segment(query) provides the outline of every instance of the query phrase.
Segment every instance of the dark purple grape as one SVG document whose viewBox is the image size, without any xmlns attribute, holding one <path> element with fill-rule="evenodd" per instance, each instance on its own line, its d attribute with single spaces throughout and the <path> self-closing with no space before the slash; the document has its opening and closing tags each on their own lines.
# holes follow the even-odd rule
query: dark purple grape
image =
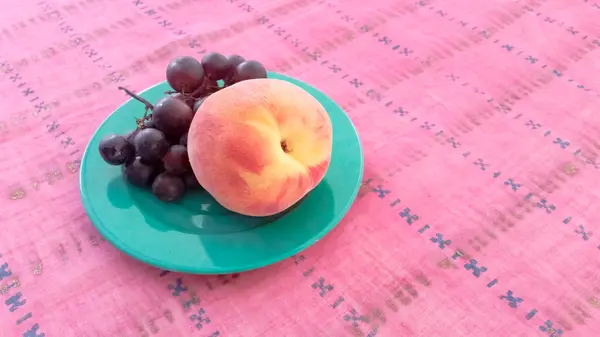
<svg viewBox="0 0 600 337">
<path fill-rule="evenodd" d="M 190 170 L 191 169 L 188 157 L 187 148 L 182 145 L 172 145 L 162 159 L 166 172 L 176 175 L 181 175 Z"/>
<path fill-rule="evenodd" d="M 229 64 L 228 73 L 224 81 L 226 85 L 232 84 L 232 82 L 234 75 L 236 67 L 240 64 L 246 60 L 241 56 L 237 55 L 234 54 L 227 57 Z"/>
<path fill-rule="evenodd" d="M 202 187 L 198 181 L 193 171 L 190 171 L 183 176 L 183 177 L 186 187 L 187 190 L 197 190 L 202 189 Z"/>
<path fill-rule="evenodd" d="M 180 94 L 182 93 L 177 93 L 172 96 L 174 97 L 181 100 L 185 103 L 192 109 L 195 102 L 196 99 L 191 96 Z"/>
<path fill-rule="evenodd" d="M 179 177 L 165 172 L 158 175 L 154 180 L 152 184 L 152 191 L 155 196 L 160 200 L 166 202 L 171 202 L 176 200 L 182 197 L 185 193 L 185 185 L 184 181 Z"/>
<path fill-rule="evenodd" d="M 154 107 L 152 111 L 152 117 L 155 127 L 169 137 L 174 137 L 178 138 L 189 129 L 194 115 L 191 108 L 181 100 L 178 99 L 171 96 L 169 96 L 160 100 Z"/>
<path fill-rule="evenodd" d="M 133 145 L 123 136 L 119 135 L 111 135 L 100 141 L 99 146 L 99 150 L 100 154 L 104 161 L 111 165 L 121 165 L 125 163 L 132 158 L 135 154 L 135 149 Z"/>
<path fill-rule="evenodd" d="M 172 137 L 167 137 L 167 140 L 169 144 L 169 147 L 176 145 L 180 145 L 180 141 L 181 137 L 180 137 L 170 136 Z"/>
<path fill-rule="evenodd" d="M 135 155 L 136 157 L 135 144 L 135 138 L 138 134 L 140 130 L 139 129 L 135 129 L 125 134 L 124 136 L 127 140 L 130 144 L 131 143 L 134 148 L 134 153 L 128 161 L 134 159 Z"/>
<path fill-rule="evenodd" d="M 209 52 L 203 56 L 201 63 L 203 67 L 206 78 L 216 81 L 225 78 L 229 70 L 229 60 L 223 55 L 219 53 L 215 52 Z"/>
<path fill-rule="evenodd" d="M 159 130 L 152 128 L 145 128 L 147 129 L 140 130 L 134 139 L 135 150 L 139 156 L 147 162 L 153 162 L 162 158 L 169 148 L 169 144 L 166 139 L 165 135 Z"/>
<path fill-rule="evenodd" d="M 155 128 L 155 126 L 152 118 L 145 120 L 143 123 L 146 129 L 147 128 Z"/>
<path fill-rule="evenodd" d="M 204 70 L 202 64 L 194 58 L 189 56 L 184 56 L 173 59 L 168 65 L 166 71 L 166 77 L 169 84 L 174 90 L 181 93 L 183 92 L 188 93 L 192 92 L 201 85 L 204 77 Z"/>
<path fill-rule="evenodd" d="M 188 139 L 188 134 L 187 132 L 181 136 L 179 143 L 181 145 L 187 147 Z"/>
<path fill-rule="evenodd" d="M 159 160 L 157 161 L 156 161 L 148 163 L 148 164 L 153 166 L 155 171 L 155 176 L 166 171 L 165 170 L 164 163 L 163 164 L 162 160 Z M 143 162 L 146 163 L 146 161 L 142 159 Z"/>
<path fill-rule="evenodd" d="M 194 104 L 193 109 L 193 113 L 196 113 L 200 106 L 204 101 L 206 97 L 202 97 L 204 98 L 199 98 Z"/>
<path fill-rule="evenodd" d="M 242 56 L 234 54 L 227 57 L 229 64 L 229 66 L 231 70 L 235 69 L 238 65 L 245 61 L 245 60 Z"/>
<path fill-rule="evenodd" d="M 156 169 L 153 165 L 145 163 L 141 157 L 136 157 L 134 160 L 130 161 L 125 165 L 123 167 L 123 173 L 127 181 L 133 185 L 141 187 L 149 186 L 156 173 Z"/>
<path fill-rule="evenodd" d="M 263 78 L 267 78 L 267 73 L 265 68 L 260 62 L 252 60 L 248 60 L 239 64 L 235 69 L 233 80 L 236 83 L 245 80 Z"/>
</svg>

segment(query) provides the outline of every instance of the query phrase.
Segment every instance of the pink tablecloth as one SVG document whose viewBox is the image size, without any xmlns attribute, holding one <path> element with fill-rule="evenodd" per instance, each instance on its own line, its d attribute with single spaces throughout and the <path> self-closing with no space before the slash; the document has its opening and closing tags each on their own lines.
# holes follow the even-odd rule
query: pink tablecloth
<svg viewBox="0 0 600 337">
<path fill-rule="evenodd" d="M 600 327 L 600 218 L 598 214 L 600 167 L 600 3 L 596 0 L 395 1 L 323 0 L 185 0 L 166 3 L 158 0 L 3 1 L 0 13 L 0 171 L 0 293 L 0 336 L 36 337 L 103 336 L 297 337 L 312 336 L 387 336 L 394 337 L 511 336 L 598 336 Z M 270 68 L 316 85 L 342 105 L 357 127 L 365 150 L 365 180 L 360 195 L 347 216 L 329 236 L 300 255 L 267 268 L 238 275 L 204 277 L 162 272 L 123 255 L 99 236 L 82 209 L 78 191 L 78 163 L 84 148 L 98 124 L 127 98 L 115 88 L 122 84 L 139 91 L 163 79 L 166 63 L 176 55 L 199 55 L 207 50 L 238 54 L 264 61 Z"/>
</svg>

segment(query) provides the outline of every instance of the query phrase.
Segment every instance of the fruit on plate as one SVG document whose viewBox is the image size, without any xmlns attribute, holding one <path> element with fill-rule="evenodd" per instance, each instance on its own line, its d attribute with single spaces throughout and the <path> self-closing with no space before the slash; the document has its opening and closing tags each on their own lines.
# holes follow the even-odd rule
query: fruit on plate
<svg viewBox="0 0 600 337">
<path fill-rule="evenodd" d="M 135 129 L 123 135 L 109 135 L 99 143 L 100 156 L 110 165 L 120 165 L 126 181 L 132 185 L 147 188 L 162 202 L 175 202 L 189 191 L 206 189 L 222 206 L 232 211 L 249 216 L 267 216 L 282 212 L 297 202 L 321 182 L 329 166 L 332 148 L 332 127 L 328 114 L 318 101 L 300 87 L 282 80 L 268 79 L 265 67 L 259 61 L 247 60 L 238 55 L 227 56 L 213 52 L 204 55 L 200 61 L 188 56 L 177 57 L 168 64 L 166 71 L 167 82 L 174 88 L 154 104 L 124 87 L 118 88 L 144 105 L 145 112 L 142 117 L 136 119 Z"/>
<path fill-rule="evenodd" d="M 269 216 L 283 211 L 297 202 L 321 182 L 329 166 L 332 148 L 332 125 L 326 110 L 315 98 L 299 87 L 286 81 L 265 78 L 257 79 L 247 79 L 249 72 L 243 71 L 244 79 L 205 98 L 195 114 L 187 136 L 188 157 L 193 171 L 199 183 L 223 206 L 231 211 L 250 216 Z M 254 69 L 256 65 L 252 65 L 247 69 Z"/>
<path fill-rule="evenodd" d="M 189 56 L 177 57 L 168 64 L 166 72 L 167 83 L 176 91 L 167 92 L 165 96 L 153 104 L 126 88 L 120 87 L 126 94 L 142 103 L 146 109 L 142 118 L 137 118 L 135 129 L 123 135 L 109 135 L 99 143 L 99 153 L 106 163 L 116 166 L 120 164 L 125 180 L 132 185 L 148 188 L 162 202 L 173 202 L 184 196 L 187 191 L 203 189 L 190 167 L 187 150 L 188 131 L 194 115 L 207 97 L 223 88 L 245 80 L 266 77 L 266 70 L 260 62 L 245 59 L 238 55 L 225 56 L 215 52 L 204 54 L 201 61 Z M 223 84 L 218 84 L 219 79 Z"/>
</svg>

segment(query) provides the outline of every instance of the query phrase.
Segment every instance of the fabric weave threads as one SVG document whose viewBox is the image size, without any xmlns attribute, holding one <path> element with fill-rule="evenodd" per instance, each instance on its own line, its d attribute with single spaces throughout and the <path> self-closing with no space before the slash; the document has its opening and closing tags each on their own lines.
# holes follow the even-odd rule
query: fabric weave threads
<svg viewBox="0 0 600 337">
<path fill-rule="evenodd" d="M 185 0 L 177 1 L 137 0 L 27 1 L 5 2 L 0 13 L 0 88 L 4 104 L 0 112 L 0 190 L 0 293 L 4 304 L 0 310 L 0 335 L 29 337 L 198 336 L 202 337 L 309 336 L 430 337 L 453 336 L 593 336 L 600 327 L 600 217 L 594 209 L 600 200 L 596 182 L 600 173 L 600 62 L 600 4 L 591 0 L 567 1 L 518 0 L 489 2 L 418 0 L 387 1 L 325 0 L 277 1 L 239 0 Z M 220 276 L 191 276 L 157 270 L 121 254 L 100 236 L 84 213 L 79 198 L 77 173 L 82 152 L 96 127 L 126 99 L 116 86 L 125 86 L 138 91 L 164 80 L 167 62 L 180 54 L 200 57 L 209 50 L 261 60 L 269 69 L 299 78 L 326 92 L 346 110 L 359 132 L 365 154 L 364 182 L 354 206 L 336 229 L 313 247 L 281 263 L 252 272 Z"/>
</svg>

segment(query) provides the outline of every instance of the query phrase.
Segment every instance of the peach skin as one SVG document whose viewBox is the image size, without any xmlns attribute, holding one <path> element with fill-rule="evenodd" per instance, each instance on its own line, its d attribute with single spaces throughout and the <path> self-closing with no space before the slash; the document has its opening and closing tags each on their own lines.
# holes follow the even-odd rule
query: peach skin
<svg viewBox="0 0 600 337">
<path fill-rule="evenodd" d="M 269 216 L 283 211 L 292 206 L 320 183 L 329 167 L 332 149 L 332 126 L 328 114 L 320 103 L 308 93 L 299 87 L 286 81 L 265 78 L 242 81 L 212 94 L 202 103 L 193 120 L 188 135 L 188 153 L 193 172 L 202 186 L 224 207 L 234 212 L 250 216 Z"/>
</svg>

